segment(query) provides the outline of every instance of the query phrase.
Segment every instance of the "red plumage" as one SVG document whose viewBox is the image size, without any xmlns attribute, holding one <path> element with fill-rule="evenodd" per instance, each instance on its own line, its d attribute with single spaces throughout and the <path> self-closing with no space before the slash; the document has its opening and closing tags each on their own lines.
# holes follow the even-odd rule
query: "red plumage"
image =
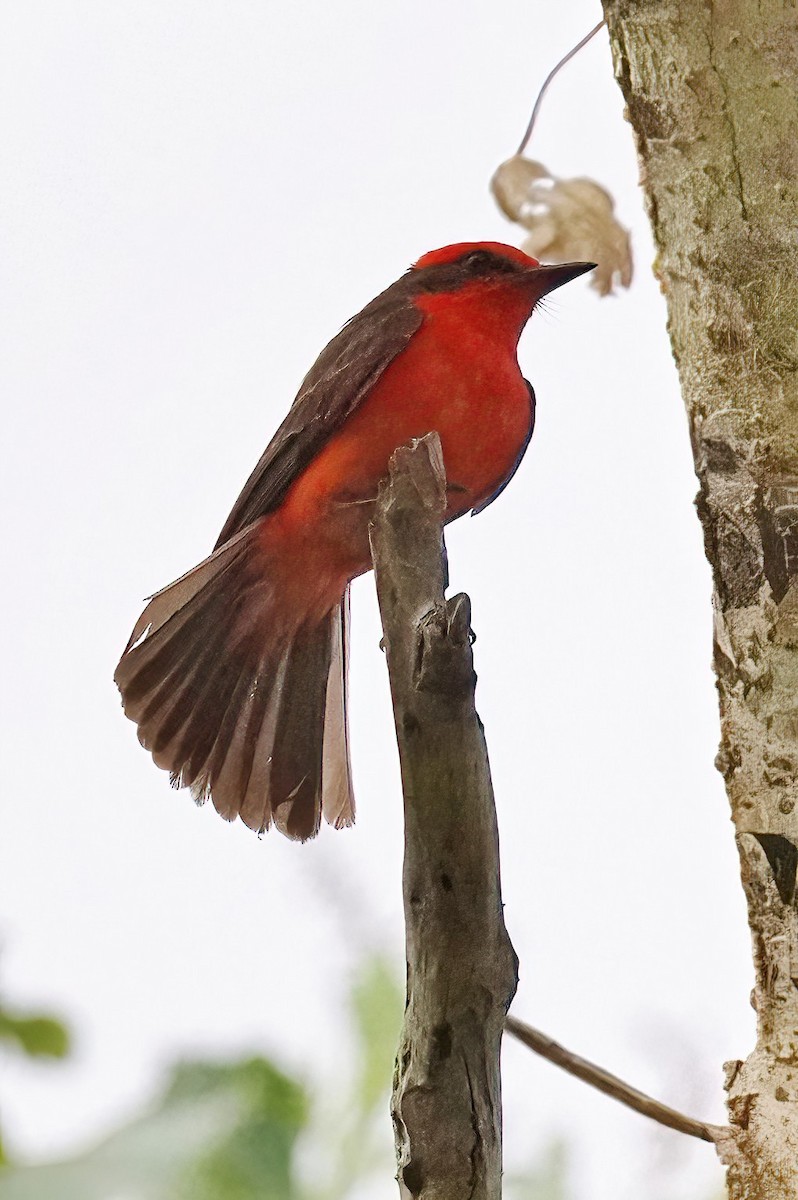
<svg viewBox="0 0 798 1200">
<path fill-rule="evenodd" d="M 210 797 L 222 815 L 261 831 L 273 823 L 287 835 L 304 840 L 317 832 L 322 814 L 338 828 L 354 817 L 347 728 L 348 584 L 370 567 L 368 526 L 378 485 L 394 449 L 435 429 L 440 436 L 449 488 L 448 520 L 486 506 L 509 481 L 526 449 L 534 423 L 534 394 L 520 373 L 516 353 L 519 336 L 539 298 L 592 267 L 592 263 L 542 266 L 516 249 L 496 243 L 462 243 L 429 253 L 349 322 L 319 356 L 286 417 L 244 487 L 222 531 L 213 555 L 149 601 L 115 672 L 126 714 L 137 723 L 141 742 L 179 786 L 189 786 L 197 802 Z"/>
</svg>

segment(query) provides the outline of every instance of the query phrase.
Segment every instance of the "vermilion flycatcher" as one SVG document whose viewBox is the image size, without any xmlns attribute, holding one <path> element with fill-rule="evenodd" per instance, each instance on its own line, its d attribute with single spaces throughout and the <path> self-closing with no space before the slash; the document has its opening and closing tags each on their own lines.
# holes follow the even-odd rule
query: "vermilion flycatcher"
<svg viewBox="0 0 798 1200">
<path fill-rule="evenodd" d="M 337 828 L 352 823 L 354 811 L 349 762 L 347 716 L 348 590 L 350 581 L 370 568 L 368 525 L 379 485 L 394 449 L 433 430 L 440 436 L 449 490 L 447 520 L 483 509 L 503 490 L 518 466 L 533 432 L 535 399 L 517 364 L 517 341 L 536 304 L 545 294 L 594 267 L 590 263 L 543 265 L 516 249 L 499 243 L 463 243 L 430 252 L 354 317 L 322 352 L 238 498 L 210 557 L 151 599 L 135 627 L 115 674 L 126 714 L 137 723 L 140 741 L 178 787 L 188 786 L 198 803 L 210 797 L 220 814 L 262 832 L 273 822 L 285 835 L 304 840 L 318 832 L 321 814 Z"/>
</svg>

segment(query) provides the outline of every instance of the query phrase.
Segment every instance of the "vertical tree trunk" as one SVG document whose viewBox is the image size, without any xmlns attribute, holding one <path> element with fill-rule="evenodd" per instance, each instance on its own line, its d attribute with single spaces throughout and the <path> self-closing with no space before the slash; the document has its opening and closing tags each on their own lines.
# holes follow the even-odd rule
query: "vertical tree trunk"
<svg viewBox="0 0 798 1200">
<path fill-rule="evenodd" d="M 501 1113 L 499 1055 L 504 1019 L 517 984 L 516 959 L 503 922 L 496 819 L 485 740 L 475 708 L 469 601 L 463 594 L 445 601 L 446 565 L 442 528 L 446 499 L 446 483 L 438 434 L 432 434 L 392 456 L 389 480 L 381 486 L 371 538 L 400 755 L 405 809 L 405 855 L 403 880 L 407 957 L 407 1008 L 397 1060 L 392 1102 L 401 1195 L 408 1200 L 499 1200 L 501 1193 Z"/>
<path fill-rule="evenodd" d="M 732 1200 L 784 1200 L 798 1196 L 798 930 L 795 893 L 798 858 L 798 323 L 798 8 L 793 0 L 660 0 L 604 0 L 615 66 L 637 140 L 647 202 L 658 250 L 657 270 L 667 297 L 671 339 L 683 389 L 700 489 L 697 504 L 714 578 L 715 658 L 723 733 L 717 763 L 725 779 L 734 822 L 754 948 L 758 1041 L 747 1061 L 727 1064 L 728 1103 L 737 1148 L 729 1152 L 729 1189 Z"/>
</svg>

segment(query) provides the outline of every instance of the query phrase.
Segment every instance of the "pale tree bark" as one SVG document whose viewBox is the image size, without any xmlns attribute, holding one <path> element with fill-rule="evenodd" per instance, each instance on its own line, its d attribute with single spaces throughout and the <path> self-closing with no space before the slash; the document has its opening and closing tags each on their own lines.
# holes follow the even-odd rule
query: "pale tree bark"
<svg viewBox="0 0 798 1200">
<path fill-rule="evenodd" d="M 442 533 L 447 488 L 439 439 L 433 433 L 392 455 L 389 478 L 381 487 L 370 535 L 400 755 L 405 813 L 405 853 L 403 879 L 407 961 L 407 1006 L 396 1066 L 392 1103 L 401 1196 L 407 1200 L 499 1200 L 501 1193 L 501 1100 L 499 1056 L 504 1019 L 517 984 L 517 961 L 503 922 L 496 817 L 484 733 L 475 709 L 469 602 L 464 594 L 445 600 L 446 562 Z"/>
<path fill-rule="evenodd" d="M 798 858 L 798 334 L 798 9 L 794 0 L 604 0 L 615 66 L 637 140 L 647 203 L 658 251 L 656 269 L 667 298 L 670 333 L 686 405 L 700 489 L 697 503 L 714 578 L 715 662 L 721 710 L 721 745 L 717 763 L 725 778 L 735 829 L 754 948 L 757 1045 L 745 1062 L 728 1063 L 726 1084 L 733 1140 L 722 1143 L 732 1200 L 784 1200 L 798 1196 L 798 924 L 795 893 Z"/>
</svg>

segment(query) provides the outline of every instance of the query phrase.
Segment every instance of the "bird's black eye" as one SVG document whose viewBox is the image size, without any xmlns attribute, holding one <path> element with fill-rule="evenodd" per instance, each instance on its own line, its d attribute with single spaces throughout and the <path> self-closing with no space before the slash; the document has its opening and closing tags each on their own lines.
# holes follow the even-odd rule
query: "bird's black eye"
<svg viewBox="0 0 798 1200">
<path fill-rule="evenodd" d="M 477 275 L 498 274 L 506 272 L 511 273 L 517 271 L 517 266 L 512 260 L 488 250 L 479 249 L 470 252 L 461 260 L 466 271 L 469 275 L 473 274 Z"/>
<path fill-rule="evenodd" d="M 484 270 L 492 266 L 493 260 L 495 256 L 484 250 L 477 250 L 469 253 L 464 260 L 464 264 L 470 269 Z"/>
</svg>

